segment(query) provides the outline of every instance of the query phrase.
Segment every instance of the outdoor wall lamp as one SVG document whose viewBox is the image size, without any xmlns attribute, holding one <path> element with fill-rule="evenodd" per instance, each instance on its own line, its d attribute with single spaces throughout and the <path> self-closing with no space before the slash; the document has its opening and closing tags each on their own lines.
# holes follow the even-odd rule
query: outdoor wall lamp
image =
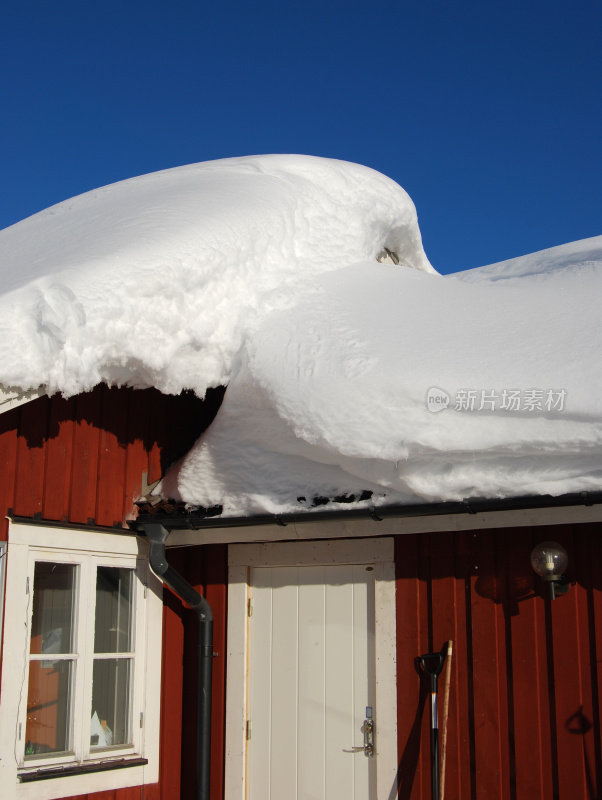
<svg viewBox="0 0 602 800">
<path fill-rule="evenodd" d="M 568 563 L 568 556 L 564 547 L 559 543 L 552 541 L 544 541 L 535 546 L 531 553 L 530 558 L 532 569 L 549 585 L 550 597 L 553 601 L 557 596 L 567 594 L 569 587 L 569 582 L 564 573 Z"/>
</svg>

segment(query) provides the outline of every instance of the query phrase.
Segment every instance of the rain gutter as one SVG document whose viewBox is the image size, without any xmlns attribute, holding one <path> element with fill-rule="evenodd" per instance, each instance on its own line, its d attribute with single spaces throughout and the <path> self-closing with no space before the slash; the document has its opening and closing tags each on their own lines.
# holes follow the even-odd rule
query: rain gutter
<svg viewBox="0 0 602 800">
<path fill-rule="evenodd" d="M 508 498 L 470 498 L 465 500 L 414 504 L 393 504 L 378 506 L 374 505 L 330 510 L 308 510 L 303 512 L 226 517 L 208 514 L 200 509 L 172 515 L 140 514 L 131 526 L 144 529 L 147 525 L 159 523 L 170 530 L 193 530 L 270 525 L 286 526 L 314 522 L 325 522 L 337 520 L 369 520 L 377 522 L 392 518 L 408 518 L 462 514 L 475 514 L 499 511 L 522 510 L 577 506 L 591 506 L 602 504 L 602 491 L 570 493 L 557 496 L 545 495 L 530 495 Z"/>
</svg>

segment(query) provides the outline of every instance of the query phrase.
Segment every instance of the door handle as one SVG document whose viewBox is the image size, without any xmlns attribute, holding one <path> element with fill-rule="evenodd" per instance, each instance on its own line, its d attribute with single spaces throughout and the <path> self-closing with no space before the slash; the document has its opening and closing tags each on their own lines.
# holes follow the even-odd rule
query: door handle
<svg viewBox="0 0 602 800">
<path fill-rule="evenodd" d="M 374 743 L 374 737 L 375 729 L 374 720 L 370 718 L 366 718 L 363 723 L 361 730 L 364 738 L 364 744 L 361 746 L 353 746 L 349 749 L 344 750 L 343 752 L 355 753 L 363 751 L 366 757 L 373 757 L 375 752 Z"/>
</svg>

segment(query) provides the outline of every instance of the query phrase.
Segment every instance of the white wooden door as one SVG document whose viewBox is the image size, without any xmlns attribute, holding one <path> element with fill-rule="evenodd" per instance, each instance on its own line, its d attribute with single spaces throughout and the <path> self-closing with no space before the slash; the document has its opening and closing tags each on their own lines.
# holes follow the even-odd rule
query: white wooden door
<svg viewBox="0 0 602 800">
<path fill-rule="evenodd" d="M 395 595 L 392 539 L 234 545 L 229 547 L 228 657 L 226 713 L 226 800 L 387 800 L 396 794 L 397 748 L 396 733 L 395 638 Z M 371 714 L 375 728 L 374 756 L 365 755 L 362 725 Z"/>
<path fill-rule="evenodd" d="M 375 702 L 374 606 L 374 565 L 253 567 L 250 578 L 248 743 L 247 748 L 247 800 L 373 800 L 376 796 L 375 758 L 352 748 L 363 746 L 362 727 L 367 713 L 372 718 Z"/>
</svg>

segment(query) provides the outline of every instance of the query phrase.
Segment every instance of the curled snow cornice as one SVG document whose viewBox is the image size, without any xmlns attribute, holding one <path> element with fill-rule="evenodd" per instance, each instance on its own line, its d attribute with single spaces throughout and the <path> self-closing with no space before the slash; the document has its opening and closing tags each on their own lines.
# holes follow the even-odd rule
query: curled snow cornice
<svg viewBox="0 0 602 800">
<path fill-rule="evenodd" d="M 166 170 L 110 185 L 67 200 L 0 232 L 0 383 L 27 389 L 44 384 L 50 393 L 76 394 L 102 382 L 145 388 L 151 386 L 173 394 L 190 387 L 202 397 L 208 387 L 228 383 L 239 350 L 250 329 L 269 311 L 289 307 L 297 292 L 321 274 L 364 259 L 375 260 L 384 247 L 395 254 L 401 264 L 433 273 L 422 246 L 414 205 L 403 189 L 387 177 L 358 164 L 307 156 L 274 155 L 220 160 Z"/>
</svg>

